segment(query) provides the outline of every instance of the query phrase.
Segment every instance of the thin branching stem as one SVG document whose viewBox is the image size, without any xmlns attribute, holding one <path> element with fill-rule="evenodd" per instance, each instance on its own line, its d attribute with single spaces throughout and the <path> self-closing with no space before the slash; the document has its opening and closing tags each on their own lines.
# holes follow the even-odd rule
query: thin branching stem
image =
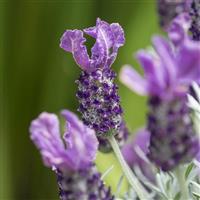
<svg viewBox="0 0 200 200">
<path fill-rule="evenodd" d="M 109 141 L 118 160 L 126 177 L 133 189 L 141 200 L 147 200 L 148 198 L 148 192 L 146 190 L 137 178 L 133 173 L 124 159 L 124 158 L 121 152 L 118 144 L 114 137 L 115 136 L 110 136 L 109 139 Z"/>
</svg>

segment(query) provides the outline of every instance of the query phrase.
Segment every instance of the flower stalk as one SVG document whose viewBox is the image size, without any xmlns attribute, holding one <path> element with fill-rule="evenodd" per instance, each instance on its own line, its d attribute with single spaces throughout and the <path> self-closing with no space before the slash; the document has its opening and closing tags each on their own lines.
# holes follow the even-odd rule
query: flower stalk
<svg viewBox="0 0 200 200">
<path fill-rule="evenodd" d="M 109 138 L 109 141 L 118 160 L 127 179 L 130 184 L 134 190 L 137 194 L 139 198 L 139 199 L 143 200 L 147 199 L 148 194 L 146 190 L 142 185 L 137 178 L 133 173 L 129 167 L 124 159 L 124 158 L 121 152 L 117 142 L 112 134 Z"/>
<path fill-rule="evenodd" d="M 187 200 L 185 199 L 189 200 L 190 198 L 188 189 L 188 185 L 186 179 L 185 180 L 184 167 L 183 169 L 180 165 L 175 171 L 175 172 L 177 179 L 181 194 L 181 199 L 183 200 Z"/>
</svg>

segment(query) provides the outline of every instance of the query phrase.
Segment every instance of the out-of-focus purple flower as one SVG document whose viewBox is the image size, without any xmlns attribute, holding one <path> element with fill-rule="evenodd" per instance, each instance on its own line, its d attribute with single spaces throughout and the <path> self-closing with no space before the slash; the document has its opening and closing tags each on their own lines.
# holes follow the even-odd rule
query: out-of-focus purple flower
<svg viewBox="0 0 200 200">
<path fill-rule="evenodd" d="M 200 0 L 192 0 L 191 8 L 190 10 L 190 14 L 192 22 L 190 29 L 190 30 L 192 34 L 192 38 L 197 41 L 200 41 Z"/>
<path fill-rule="evenodd" d="M 180 14 L 184 12 L 189 12 L 190 8 L 191 0 L 157 0 L 157 5 L 158 13 L 159 17 L 160 25 L 162 28 L 166 29 L 174 18 Z"/>
<path fill-rule="evenodd" d="M 169 100 L 163 100 L 158 98 L 154 96 L 149 98 L 149 107 L 147 127 L 150 132 L 151 132 L 150 145 L 149 147 L 150 151 L 148 156 L 150 160 L 154 161 L 156 165 L 161 167 L 165 172 L 174 168 L 179 164 L 190 162 L 196 155 L 199 150 L 199 142 L 198 137 L 194 128 L 192 119 L 190 115 L 190 110 L 187 105 L 187 95 L 180 97 L 175 97 Z"/>
<path fill-rule="evenodd" d="M 141 151 L 146 157 L 149 152 L 150 134 L 146 129 L 140 129 L 135 135 L 130 137 L 126 144 L 124 145 L 122 149 L 122 153 L 129 166 L 134 169 L 135 166 L 138 166 L 143 173 L 148 179 L 152 181 L 154 180 L 154 176 L 150 166 L 149 165 L 149 164 L 141 155 L 140 156 L 138 151 Z"/>
<path fill-rule="evenodd" d="M 32 121 L 30 128 L 31 136 L 32 141 L 33 141 L 40 151 L 43 159 L 46 166 L 60 168 L 66 168 L 73 171 L 79 169 L 86 168 L 91 165 L 95 158 L 98 146 L 98 142 L 94 131 L 86 126 L 78 119 L 76 115 L 69 111 L 63 109 L 62 114 L 67 120 L 67 125 L 66 130 L 64 136 L 65 146 L 62 140 L 59 128 L 59 123 L 58 119 L 56 115 L 44 112 L 36 119 Z"/>
<path fill-rule="evenodd" d="M 157 36 L 153 38 L 154 51 L 151 52 L 143 50 L 139 51 L 136 56 L 142 66 L 144 70 L 144 78 L 138 73 L 130 66 L 126 66 L 122 68 L 120 75 L 120 80 L 132 90 L 136 92 L 141 95 L 153 95 L 158 96 L 162 98 L 169 98 L 174 96 L 174 95 L 178 96 L 185 93 L 192 81 L 200 82 L 200 43 L 193 41 L 185 34 L 185 30 L 188 25 L 187 17 L 183 15 L 177 18 L 169 29 L 169 39 L 176 45 L 172 45 L 167 39 Z"/>
<path fill-rule="evenodd" d="M 105 137 L 111 134 L 115 134 L 119 131 L 122 120 L 122 109 L 120 105 L 120 99 L 118 95 L 118 88 L 114 81 L 116 74 L 112 71 L 111 66 L 117 55 L 119 47 L 123 46 L 125 41 L 123 30 L 119 24 L 117 23 L 108 24 L 107 22 L 103 21 L 98 18 L 96 22 L 96 26 L 84 29 L 83 31 L 79 30 L 66 30 L 61 39 L 60 47 L 66 51 L 72 53 L 75 60 L 82 70 L 80 77 L 76 82 L 78 85 L 77 97 L 79 101 L 80 105 L 78 109 L 82 116 L 84 123 L 95 130 L 100 142 L 104 140 Z M 91 57 L 89 57 L 86 47 L 83 43 L 87 40 L 83 37 L 83 32 L 97 40 L 91 50 Z"/>
<path fill-rule="evenodd" d="M 61 137 L 58 119 L 56 115 L 44 112 L 45 113 L 40 114 L 38 118 L 32 121 L 30 128 L 31 138 L 32 140 L 40 151 L 45 165 L 54 169 L 57 175 L 60 194 L 60 200 L 70 200 L 75 199 L 79 200 L 88 199 L 99 199 L 112 200 L 113 198 L 108 187 L 107 189 L 104 184 L 100 178 L 100 175 L 97 171 L 93 163 L 95 158 L 98 147 L 98 142 L 94 131 L 86 126 L 78 119 L 76 115 L 71 112 L 67 110 L 63 110 L 62 114 L 65 118 L 67 122 L 64 137 L 65 145 Z"/>
<path fill-rule="evenodd" d="M 131 89 L 142 95 L 149 95 L 149 107 L 147 129 L 151 133 L 150 142 L 150 147 L 149 158 L 153 161 L 165 171 L 172 169 L 180 163 L 188 162 L 192 160 L 197 152 L 199 147 L 192 121 L 190 117 L 190 111 L 187 105 L 186 93 L 189 91 L 189 87 L 193 81 L 200 82 L 200 43 L 192 40 L 186 34 L 188 21 L 186 16 L 182 15 L 177 18 L 172 24 L 173 28 L 169 27 L 169 38 L 172 42 L 158 36 L 153 38 L 153 42 L 155 51 L 149 52 L 143 50 L 138 53 L 137 57 L 144 70 L 144 78 L 131 67 L 127 66 L 123 67 L 120 76 L 121 81 Z"/>
</svg>

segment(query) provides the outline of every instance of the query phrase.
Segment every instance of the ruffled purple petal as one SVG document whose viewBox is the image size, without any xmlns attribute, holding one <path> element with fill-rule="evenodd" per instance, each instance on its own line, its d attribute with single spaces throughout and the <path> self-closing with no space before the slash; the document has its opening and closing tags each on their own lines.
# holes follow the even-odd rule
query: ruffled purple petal
<svg viewBox="0 0 200 200">
<path fill-rule="evenodd" d="M 151 94 L 161 94 L 165 88 L 166 87 L 165 78 L 163 74 L 163 70 L 162 67 L 158 66 L 160 65 L 160 61 L 155 57 L 149 53 L 143 50 L 140 50 L 136 55 L 137 58 L 142 66 L 144 70 L 144 79 L 146 79 L 148 83 L 148 92 Z"/>
<path fill-rule="evenodd" d="M 66 154 L 63 142 L 60 137 L 59 123 L 58 119 L 56 115 L 44 112 L 44 113 L 40 114 L 38 118 L 32 121 L 30 128 L 31 138 L 31 139 L 35 144 L 40 151 L 45 165 L 49 167 L 53 167 L 54 166 L 59 167 L 66 163 Z"/>
<path fill-rule="evenodd" d="M 108 67 L 113 63 L 117 55 L 117 54 L 119 47 L 123 46 L 125 42 L 124 33 L 124 32 L 121 26 L 117 23 L 108 24 L 108 23 L 98 18 L 96 23 L 96 27 L 92 27 L 85 29 L 84 30 L 85 33 L 95 38 L 96 39 L 96 43 L 94 45 L 92 49 L 92 55 L 91 60 L 93 67 L 97 68 Z"/>
<path fill-rule="evenodd" d="M 121 82 L 131 89 L 132 90 L 141 95 L 147 95 L 148 93 L 147 83 L 145 79 L 137 72 L 131 67 L 132 66 L 127 65 L 123 67 L 122 68 L 120 74 L 120 78 Z"/>
<path fill-rule="evenodd" d="M 96 26 L 92 27 L 86 28 L 82 31 L 85 31 L 83 32 L 90 36 L 96 39 L 97 37 L 97 33 Z"/>
<path fill-rule="evenodd" d="M 161 61 L 161 66 L 160 66 L 163 71 L 163 77 L 165 81 L 166 85 L 169 85 L 173 83 L 176 77 L 176 64 L 173 55 L 173 51 L 169 44 L 169 42 L 163 38 L 156 36 L 158 37 L 154 37 L 153 40 L 154 47 L 157 53 L 158 54 Z"/>
<path fill-rule="evenodd" d="M 122 46 L 124 45 L 125 41 L 124 32 L 121 26 L 117 23 L 112 23 L 110 26 L 111 29 L 114 37 L 113 47 L 114 49 L 117 48 L 117 49 Z"/>
<path fill-rule="evenodd" d="M 97 18 L 96 25 L 95 27 L 91 27 L 84 29 L 84 33 L 85 33 L 97 40 L 91 50 L 92 55 L 90 60 L 88 55 L 87 50 L 84 44 L 86 40 L 83 36 L 83 32 L 79 30 L 67 30 L 63 35 L 61 39 L 60 47 L 67 51 L 72 53 L 74 58 L 76 62 L 82 69 L 87 71 L 91 71 L 95 70 L 99 68 L 106 68 L 111 66 L 117 56 L 118 48 L 123 45 L 125 41 L 124 34 L 123 30 L 119 24 L 115 23 L 111 24 L 111 25 L 101 19 Z"/>
<path fill-rule="evenodd" d="M 83 36 L 83 32 L 79 30 L 66 30 L 62 37 L 61 38 L 60 43 L 60 47 L 66 51 L 72 53 L 75 60 L 78 65 L 84 70 L 91 70 L 90 67 L 90 60 L 88 55 L 87 50 L 84 44 L 86 40 Z"/>
<path fill-rule="evenodd" d="M 61 113 L 67 119 L 67 123 L 66 131 L 64 137 L 66 144 L 65 146 L 60 136 L 59 123 L 57 116 L 53 114 L 48 113 L 44 113 L 40 114 L 38 118 L 32 121 L 30 128 L 31 138 L 32 140 L 40 151 L 45 165 L 49 167 L 55 167 L 61 169 L 66 169 L 71 171 L 75 171 L 85 169 L 90 166 L 93 162 L 95 158 L 98 147 L 98 142 L 96 137 L 94 131 L 86 126 L 78 119 L 76 115 L 69 111 L 65 110 Z"/>
<path fill-rule="evenodd" d="M 66 130 L 64 135 L 64 139 L 69 146 L 67 150 L 67 154 L 69 158 L 70 157 L 72 162 L 70 163 L 74 170 L 81 169 L 89 167 L 94 160 L 96 156 L 96 154 L 98 147 L 98 141 L 93 130 L 84 125 L 78 118 L 75 114 L 67 110 L 62 110 L 62 114 L 65 118 L 67 122 L 67 125 Z"/>
<path fill-rule="evenodd" d="M 88 29 L 86 29 L 83 31 L 91 36 L 96 38 L 96 42 L 93 47 L 91 51 L 92 52 L 92 56 L 91 58 L 93 67 L 98 68 L 108 67 L 107 66 L 107 60 L 108 62 L 110 52 L 109 51 L 113 44 L 114 37 L 111 29 L 109 24 L 107 22 L 103 21 L 98 18 L 96 22 L 96 28 L 92 27 Z M 96 35 L 95 33 L 96 30 Z"/>
<path fill-rule="evenodd" d="M 112 29 L 113 37 L 113 43 L 112 52 L 109 57 L 108 64 L 109 67 L 115 60 L 118 52 L 119 47 L 123 46 L 125 42 L 124 32 L 121 26 L 117 23 L 114 23 L 110 25 L 111 31 Z"/>
<path fill-rule="evenodd" d="M 185 40 L 183 44 L 180 47 L 177 53 L 177 55 L 176 64 L 178 69 L 177 71 L 178 75 L 177 75 L 180 82 L 185 83 L 190 83 L 193 81 L 200 83 L 200 42 L 193 41 L 189 40 Z"/>
</svg>

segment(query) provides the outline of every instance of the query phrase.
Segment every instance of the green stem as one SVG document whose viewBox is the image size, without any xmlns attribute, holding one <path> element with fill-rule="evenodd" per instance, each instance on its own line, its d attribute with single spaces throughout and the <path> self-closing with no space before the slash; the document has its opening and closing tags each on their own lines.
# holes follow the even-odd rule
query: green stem
<svg viewBox="0 0 200 200">
<path fill-rule="evenodd" d="M 143 200 L 147 200 L 148 198 L 148 194 L 146 190 L 142 185 L 137 178 L 133 173 L 129 167 L 124 159 L 124 158 L 120 150 L 116 140 L 115 140 L 114 136 L 110 136 L 109 139 L 109 141 L 118 160 L 121 166 L 124 173 L 124 174 L 132 187 L 137 194 L 139 198 L 139 199 Z"/>
<path fill-rule="evenodd" d="M 178 182 L 181 194 L 181 199 L 184 200 L 190 200 L 189 192 L 188 187 L 187 180 L 186 182 L 185 176 L 184 169 L 180 167 L 178 167 L 175 172 Z"/>
</svg>

